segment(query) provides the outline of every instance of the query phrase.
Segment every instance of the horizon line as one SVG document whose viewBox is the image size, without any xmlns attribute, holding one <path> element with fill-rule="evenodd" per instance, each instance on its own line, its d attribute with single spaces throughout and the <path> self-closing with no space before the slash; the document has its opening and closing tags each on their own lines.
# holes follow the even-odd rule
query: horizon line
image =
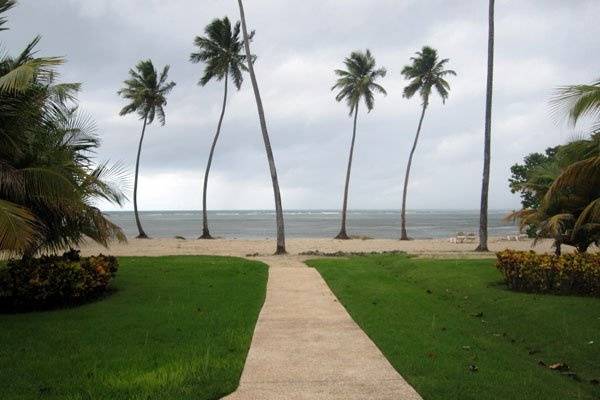
<svg viewBox="0 0 600 400">
<path fill-rule="evenodd" d="M 480 211 L 479 208 L 413 208 L 406 211 Z M 216 209 L 208 210 L 208 212 L 223 211 L 275 211 L 275 208 L 242 208 L 236 209 L 232 208 L 230 209 Z M 293 211 L 330 211 L 341 212 L 341 209 L 329 208 L 289 208 L 283 210 L 284 212 Z M 184 211 L 202 212 L 202 209 L 144 209 L 137 212 L 150 212 L 167 211 L 171 212 Z M 348 209 L 348 211 L 400 211 L 400 208 L 355 208 L 353 209 Z M 128 209 L 126 210 L 101 210 L 101 212 L 133 212 L 133 209 Z M 510 211 L 515 210 L 508 208 L 491 208 L 487 211 Z"/>
</svg>

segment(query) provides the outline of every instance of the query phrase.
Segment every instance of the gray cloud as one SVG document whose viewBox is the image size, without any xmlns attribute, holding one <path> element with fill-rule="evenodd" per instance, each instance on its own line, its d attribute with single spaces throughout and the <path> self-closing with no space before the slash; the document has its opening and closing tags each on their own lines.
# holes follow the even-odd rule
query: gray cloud
<svg viewBox="0 0 600 400">
<path fill-rule="evenodd" d="M 259 57 L 256 67 L 281 180 L 285 208 L 339 208 L 352 126 L 345 105 L 336 103 L 329 89 L 334 80 L 333 71 L 353 49 L 371 48 L 379 64 L 389 69 L 383 83 L 390 95 L 377 98 L 375 111 L 359 115 L 358 137 L 351 185 L 350 208 L 399 208 L 404 170 L 419 112 L 419 101 L 402 99 L 401 68 L 424 43 L 437 48 L 459 75 L 451 81 L 452 91 L 446 106 L 435 99 L 426 119 L 413 167 L 409 206 L 415 208 L 478 208 L 482 157 L 487 25 L 486 1 L 310 0 L 299 2 L 276 0 L 254 0 L 246 4 L 249 25 L 258 32 L 252 49 Z M 192 1 L 188 0 L 22 0 L 10 16 L 10 30 L 1 36 L 10 52 L 17 52 L 36 32 L 43 35 L 40 54 L 67 56 L 69 62 L 63 69 L 63 80 L 84 82 L 81 104 L 97 121 L 104 142 L 99 157 L 133 163 L 141 123 L 133 117 L 118 117 L 122 101 L 115 95 L 129 69 L 141 58 L 152 58 L 156 65 L 171 64 L 171 78 L 178 83 L 167 105 L 167 126 L 151 126 L 143 152 L 140 206 L 144 209 L 198 209 L 201 204 L 201 178 L 220 106 L 222 86 L 216 82 L 202 88 L 196 85 L 202 67 L 188 62 L 193 40 L 211 19 L 226 15 L 238 19 L 237 2 L 221 0 Z M 566 141 L 572 134 L 572 129 L 552 122 L 547 105 L 554 86 L 595 80 L 600 59 L 599 28 L 594 19 L 600 12 L 598 1 L 529 0 L 517 2 L 497 1 L 496 61 L 491 196 L 491 208 L 517 208 L 519 199 L 506 188 L 510 167 L 527 153 Z M 233 208 L 272 208 L 272 193 L 253 98 L 248 81 L 230 99 L 210 183 L 210 207 L 216 209 Z"/>
</svg>

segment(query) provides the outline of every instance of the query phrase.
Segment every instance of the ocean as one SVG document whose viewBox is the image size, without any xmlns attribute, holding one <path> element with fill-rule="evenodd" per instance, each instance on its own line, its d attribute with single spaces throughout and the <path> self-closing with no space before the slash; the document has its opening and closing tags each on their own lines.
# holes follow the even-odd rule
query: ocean
<svg viewBox="0 0 600 400">
<path fill-rule="evenodd" d="M 409 210 L 407 214 L 407 229 L 410 237 L 418 239 L 453 237 L 458 232 L 478 232 L 479 210 Z M 209 223 L 211 234 L 215 237 L 247 239 L 256 239 L 273 238 L 275 234 L 274 210 L 219 210 L 209 212 Z M 202 228 L 201 211 L 142 211 L 140 217 L 145 231 L 150 237 L 167 238 L 181 236 L 188 238 L 196 238 L 201 234 Z M 284 213 L 286 237 L 293 238 L 332 238 L 338 233 L 340 224 L 340 212 L 335 210 L 289 210 Z M 348 213 L 347 229 L 349 235 L 357 235 L 375 238 L 400 238 L 400 210 L 353 210 Z M 503 220 L 509 210 L 490 210 L 488 220 L 489 236 L 503 236 L 517 233 L 518 229 L 514 224 Z M 133 211 L 111 211 L 106 213 L 112 221 L 123 228 L 128 237 L 137 235 Z"/>
</svg>

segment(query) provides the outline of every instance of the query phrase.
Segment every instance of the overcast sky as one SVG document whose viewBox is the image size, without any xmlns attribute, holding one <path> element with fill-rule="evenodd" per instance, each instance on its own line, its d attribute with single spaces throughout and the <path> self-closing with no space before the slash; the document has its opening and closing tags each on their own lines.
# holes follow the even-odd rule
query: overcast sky
<svg viewBox="0 0 600 400">
<path fill-rule="evenodd" d="M 450 79 L 451 93 L 445 105 L 433 97 L 413 163 L 408 202 L 409 208 L 476 209 L 479 203 L 482 165 L 487 33 L 487 0 L 245 0 L 248 27 L 257 31 L 251 50 L 258 55 L 256 69 L 280 179 L 284 208 L 340 208 L 352 123 L 345 104 L 336 102 L 330 89 L 335 79 L 333 71 L 351 51 L 369 48 L 388 74 L 380 83 L 388 90 L 388 97 L 378 96 L 372 113 L 360 112 L 350 191 L 349 208 L 400 208 L 406 162 L 419 117 L 419 99 L 402 99 L 403 79 L 399 71 L 424 44 L 435 47 L 459 76 Z M 116 94 L 129 69 L 140 59 L 151 58 L 157 67 L 171 64 L 170 78 L 178 83 L 167 103 L 167 125 L 150 125 L 142 153 L 139 207 L 144 210 L 201 208 L 202 175 L 222 102 L 222 81 L 196 86 L 204 66 L 188 63 L 193 40 L 213 18 L 227 16 L 236 21 L 239 17 L 236 0 L 22 0 L 9 15 L 10 31 L 2 33 L 3 46 L 15 54 L 36 34 L 43 35 L 39 55 L 64 55 L 69 61 L 62 69 L 62 80 L 82 82 L 81 107 L 95 118 L 103 143 L 98 157 L 127 163 L 132 172 L 142 123 L 134 116 L 118 117 L 123 103 Z M 507 209 L 517 208 L 520 200 L 508 190 L 509 167 L 528 153 L 566 142 L 575 131 L 552 120 L 547 102 L 558 85 L 588 82 L 600 77 L 599 0 L 497 0 L 496 5 L 496 39 L 490 208 Z M 231 92 L 220 142 L 217 147 L 209 187 L 210 209 L 272 209 L 272 189 L 249 77 L 238 92 Z"/>
</svg>

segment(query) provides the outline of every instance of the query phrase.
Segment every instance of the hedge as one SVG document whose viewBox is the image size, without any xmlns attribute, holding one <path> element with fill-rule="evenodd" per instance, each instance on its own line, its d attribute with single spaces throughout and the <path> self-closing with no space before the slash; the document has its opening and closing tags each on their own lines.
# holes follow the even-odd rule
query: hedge
<svg viewBox="0 0 600 400">
<path fill-rule="evenodd" d="M 116 274 L 118 267 L 118 263 L 116 257 L 100 255 L 89 257 L 80 257 L 78 251 L 71 251 L 59 256 L 46 256 L 24 260 L 9 260 L 5 266 L 0 268 L 0 308 L 5 311 L 16 311 L 34 309 L 45 309 L 60 306 L 79 304 L 96 297 L 105 292 L 109 283 Z"/>
<path fill-rule="evenodd" d="M 529 292 L 565 294 L 576 294 L 600 297 L 600 254 L 583 253 L 577 254 L 566 254 L 559 256 L 547 254 L 537 254 L 532 251 L 526 252 L 520 251 L 505 250 L 497 253 L 497 259 L 496 266 L 504 276 L 504 280 L 510 289 Z"/>
</svg>

